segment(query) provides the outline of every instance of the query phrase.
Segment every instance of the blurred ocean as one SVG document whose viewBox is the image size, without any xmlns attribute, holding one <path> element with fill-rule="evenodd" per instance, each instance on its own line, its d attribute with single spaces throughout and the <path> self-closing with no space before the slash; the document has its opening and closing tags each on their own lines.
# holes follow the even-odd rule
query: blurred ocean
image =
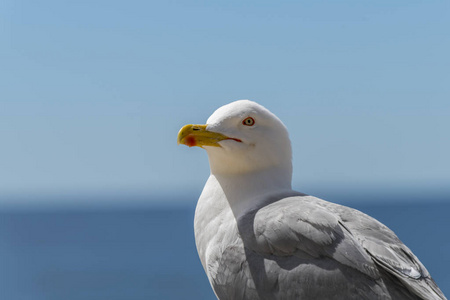
<svg viewBox="0 0 450 300">
<path fill-rule="evenodd" d="M 197 256 L 194 241 L 193 228 L 194 204 L 166 206 L 115 208 L 100 207 L 92 208 L 50 209 L 31 210 L 19 209 L 0 209 L 0 287 L 1 299 L 22 300 L 81 300 L 194 299 L 215 299 Z M 426 266 L 445 294 L 450 296 L 450 217 L 450 201 L 423 203 L 402 201 L 395 204 L 365 203 L 354 200 L 343 203 L 358 209 L 376 218 L 394 230 L 403 242 L 410 247 Z"/>
</svg>

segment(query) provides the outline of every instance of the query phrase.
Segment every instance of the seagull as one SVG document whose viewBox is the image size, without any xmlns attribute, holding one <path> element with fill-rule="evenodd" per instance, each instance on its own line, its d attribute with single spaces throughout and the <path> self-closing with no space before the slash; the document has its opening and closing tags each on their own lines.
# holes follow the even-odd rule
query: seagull
<svg viewBox="0 0 450 300">
<path fill-rule="evenodd" d="M 375 299 L 446 299 L 424 266 L 408 247 L 387 227 L 375 219 L 359 211 L 292 190 L 292 151 L 288 132 L 281 120 L 263 106 L 248 100 L 239 100 L 218 108 L 208 119 L 206 125 L 185 125 L 178 133 L 177 143 L 204 148 L 208 155 L 211 172 L 198 201 L 195 213 L 194 228 L 196 245 L 201 262 L 214 292 L 218 299 Z"/>
</svg>

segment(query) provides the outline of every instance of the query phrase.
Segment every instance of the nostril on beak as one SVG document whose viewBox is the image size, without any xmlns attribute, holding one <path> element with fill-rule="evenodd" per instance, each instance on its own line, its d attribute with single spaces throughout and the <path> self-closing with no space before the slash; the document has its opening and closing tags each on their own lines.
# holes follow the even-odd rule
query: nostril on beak
<svg viewBox="0 0 450 300">
<path fill-rule="evenodd" d="M 201 129 L 197 127 L 193 127 L 192 130 L 194 131 L 198 131 Z"/>
</svg>

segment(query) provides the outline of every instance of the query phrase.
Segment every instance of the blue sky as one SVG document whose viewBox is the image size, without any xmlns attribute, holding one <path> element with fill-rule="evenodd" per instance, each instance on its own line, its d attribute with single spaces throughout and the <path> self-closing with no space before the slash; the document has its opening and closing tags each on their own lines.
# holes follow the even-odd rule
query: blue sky
<svg viewBox="0 0 450 300">
<path fill-rule="evenodd" d="M 2 141 L 0 151 L 0 195 L 3 201 L 12 195 L 104 194 L 119 193 L 170 194 L 199 193 L 209 173 L 206 153 L 201 149 L 190 149 L 176 145 L 176 135 L 181 126 L 188 123 L 203 123 L 217 107 L 237 99 L 249 99 L 259 102 L 277 114 L 289 128 L 294 148 L 294 186 L 307 192 L 328 188 L 350 190 L 355 188 L 445 190 L 450 182 L 450 35 L 450 3 L 446 1 L 93 1 L 6 1 L 0 3 L 0 134 Z"/>
</svg>

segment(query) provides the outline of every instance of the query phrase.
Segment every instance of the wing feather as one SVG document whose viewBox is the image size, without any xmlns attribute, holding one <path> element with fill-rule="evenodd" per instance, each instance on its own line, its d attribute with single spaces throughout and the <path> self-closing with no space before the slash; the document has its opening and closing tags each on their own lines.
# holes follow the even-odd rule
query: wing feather
<svg viewBox="0 0 450 300">
<path fill-rule="evenodd" d="M 355 269 L 375 280 L 380 280 L 380 270 L 388 273 L 412 293 L 423 299 L 446 299 L 433 280 L 426 269 L 413 253 L 409 250 L 389 228 L 369 216 L 351 208 L 338 205 L 310 196 L 296 196 L 287 198 L 271 203 L 244 216 L 237 222 L 241 234 L 246 242 L 245 246 L 258 253 L 265 255 L 310 257 L 314 258 L 325 257 L 330 258 L 345 266 Z"/>
<path fill-rule="evenodd" d="M 289 197 L 266 206 L 252 213 L 245 215 L 240 221 L 240 230 L 247 247 L 262 254 L 267 254 L 285 256 L 289 255 L 306 254 L 313 258 L 324 257 L 329 257 L 344 265 L 355 269 L 375 279 L 380 277 L 374 262 L 358 241 L 344 228 L 340 222 L 339 216 L 320 206 L 315 205 L 301 197 Z"/>
</svg>

